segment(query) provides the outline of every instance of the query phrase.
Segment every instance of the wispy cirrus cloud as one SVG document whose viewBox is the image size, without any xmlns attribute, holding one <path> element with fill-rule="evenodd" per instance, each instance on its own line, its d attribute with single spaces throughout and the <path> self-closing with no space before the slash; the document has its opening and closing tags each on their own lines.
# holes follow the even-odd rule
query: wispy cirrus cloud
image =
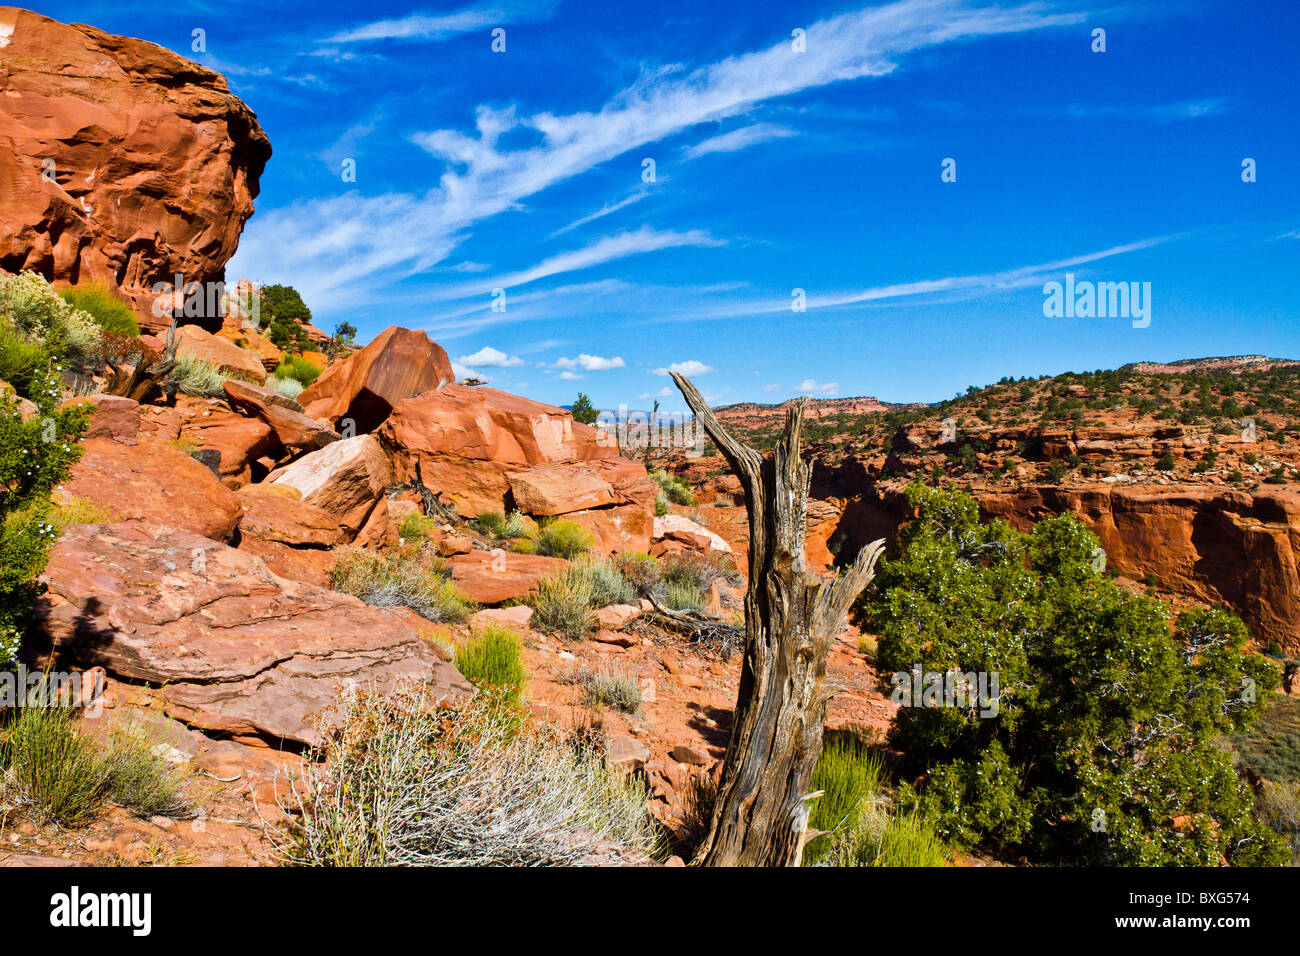
<svg viewBox="0 0 1300 956">
<path fill-rule="evenodd" d="M 1167 236 L 1147 239 L 1053 261 L 994 272 L 951 276 L 877 286 L 855 291 L 808 294 L 805 304 L 808 311 L 833 309 L 858 305 L 896 302 L 900 304 L 914 297 L 948 294 L 980 295 L 1040 285 L 1064 270 L 1154 247 L 1175 238 Z M 746 316 L 790 312 L 789 298 L 774 298 L 731 303 L 716 307 L 704 307 L 692 313 L 681 310 L 673 316 L 665 317 L 660 321 L 702 321 L 739 318 Z"/>
<path fill-rule="evenodd" d="M 1222 96 L 1202 99 L 1151 105 L 1116 105 L 1112 104 L 1092 105 L 1072 104 L 1064 107 L 1064 114 L 1072 118 L 1089 119 L 1098 118 L 1143 119 L 1161 122 L 1173 122 L 1223 114 L 1228 110 L 1228 100 Z"/>
<path fill-rule="evenodd" d="M 554 2 L 535 3 L 516 3 L 471 7 L 445 14 L 418 14 L 375 21 L 347 29 L 327 38 L 324 42 L 341 44 L 395 40 L 419 40 L 437 42 L 453 38 L 466 33 L 519 23 L 535 22 L 547 19 L 558 5 Z"/>
<path fill-rule="evenodd" d="M 666 249 L 688 246 L 705 247 L 726 244 L 702 230 L 677 231 L 669 230 L 662 231 L 644 226 L 638 229 L 605 237 L 587 246 L 555 255 L 523 270 L 474 283 L 469 283 L 437 290 L 435 297 L 442 299 L 455 299 L 481 295 L 494 288 L 514 289 L 539 280 L 586 269 L 628 257 Z"/>
<path fill-rule="evenodd" d="M 786 39 L 758 51 L 733 55 L 690 71 L 674 67 L 650 69 L 594 112 L 518 114 L 516 106 L 478 108 L 473 133 L 444 128 L 415 134 L 412 141 L 449 165 L 436 187 L 424 193 L 323 199 L 259 214 L 251 220 L 232 268 L 288 281 L 321 305 L 323 315 L 340 312 L 366 296 L 379 274 L 388 283 L 437 264 L 466 237 L 470 226 L 518 206 L 520 201 L 630 151 L 698 125 L 740 116 L 760 104 L 821 86 L 892 74 L 905 55 L 953 43 L 1081 23 L 1087 17 L 1036 1 L 1012 7 L 976 6 L 964 0 L 904 0 L 849 12 L 807 25 L 807 52 L 795 53 Z M 488 21 L 487 8 L 470 8 L 448 16 L 381 21 L 342 32 L 349 42 L 416 36 L 440 37 L 448 30 L 480 29 Z M 517 142 L 522 131 L 533 145 L 508 148 L 503 141 Z"/>
<path fill-rule="evenodd" d="M 796 136 L 796 131 L 772 123 L 757 123 L 711 137 L 685 150 L 684 155 L 686 159 L 695 159 L 708 154 L 736 152 L 757 144 L 774 140 Z"/>
</svg>

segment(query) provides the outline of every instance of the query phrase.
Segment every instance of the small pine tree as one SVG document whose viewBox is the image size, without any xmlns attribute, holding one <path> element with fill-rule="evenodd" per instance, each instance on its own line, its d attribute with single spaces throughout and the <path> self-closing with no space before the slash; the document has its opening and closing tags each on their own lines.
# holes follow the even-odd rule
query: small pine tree
<svg viewBox="0 0 1300 956">
<path fill-rule="evenodd" d="M 572 406 L 571 411 L 572 416 L 575 421 L 590 425 L 595 423 L 599 417 L 599 410 L 593 404 L 586 394 L 580 392 Z"/>
</svg>

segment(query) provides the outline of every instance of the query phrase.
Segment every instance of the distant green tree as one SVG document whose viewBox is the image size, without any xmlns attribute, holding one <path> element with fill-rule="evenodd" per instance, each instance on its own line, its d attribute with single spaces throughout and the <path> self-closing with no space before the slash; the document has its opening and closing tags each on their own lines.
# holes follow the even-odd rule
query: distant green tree
<svg viewBox="0 0 1300 956">
<path fill-rule="evenodd" d="M 268 337 L 274 345 L 284 350 L 301 353 L 310 349 L 311 343 L 302 325 L 311 323 L 312 314 L 297 291 L 291 286 L 275 284 L 261 287 L 259 291 L 262 323 L 266 327 Z"/>
<path fill-rule="evenodd" d="M 358 330 L 348 322 L 341 322 L 335 325 L 334 333 L 330 338 L 326 347 L 326 356 L 332 360 L 353 344 Z"/>
<path fill-rule="evenodd" d="M 572 406 L 571 413 L 574 420 L 589 425 L 593 424 L 599 419 L 599 410 L 592 403 L 586 394 L 580 392 Z"/>
<path fill-rule="evenodd" d="M 904 788 L 904 802 L 934 816 L 944 837 L 996 853 L 1048 863 L 1154 865 L 1277 864 L 1286 858 L 1279 838 L 1253 816 L 1253 797 L 1214 738 L 1250 726 L 1281 679 L 1277 667 L 1261 655 L 1245 653 L 1247 630 L 1238 618 L 1219 608 L 1184 611 L 1171 629 L 1168 609 L 1154 599 L 1128 593 L 1106 577 L 1097 540 L 1072 514 L 1049 518 L 1022 534 L 1000 519 L 981 525 L 977 501 L 965 493 L 914 486 L 906 494 L 918 516 L 900 530 L 896 546 L 855 610 L 855 622 L 880 636 L 878 661 L 888 673 L 998 675 L 997 706 L 903 706 L 894 721 L 891 739 L 928 777 L 919 789 Z"/>
</svg>

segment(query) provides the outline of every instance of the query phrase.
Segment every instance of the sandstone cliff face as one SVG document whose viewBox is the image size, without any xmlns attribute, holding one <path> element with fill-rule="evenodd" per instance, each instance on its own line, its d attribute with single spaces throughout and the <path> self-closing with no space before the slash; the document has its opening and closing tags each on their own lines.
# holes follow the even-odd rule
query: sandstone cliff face
<svg viewBox="0 0 1300 956">
<path fill-rule="evenodd" d="M 1074 512 L 1099 538 L 1109 566 L 1130 579 L 1141 580 L 1150 572 L 1171 592 L 1203 602 L 1225 604 L 1242 617 L 1260 646 L 1276 641 L 1292 655 L 1300 651 L 1300 491 L 1288 488 L 1250 492 L 1205 486 L 1123 487 L 1101 484 L 1081 487 L 1031 486 L 1015 489 L 969 488 L 979 502 L 983 518 L 1003 518 L 1022 531 L 1046 516 Z M 826 564 L 827 544 L 842 536 L 848 553 L 877 537 L 889 537 L 911 514 L 902 492 L 905 482 L 888 481 L 858 487 L 852 497 L 830 498 L 828 485 L 820 489 L 828 498 L 810 510 L 808 552 L 810 563 Z M 827 516 L 827 509 L 838 510 L 838 521 Z"/>
<path fill-rule="evenodd" d="M 1289 489 L 1249 492 L 1201 487 L 1171 488 L 1118 488 L 1103 486 L 1078 488 L 1039 487 L 1013 493 L 979 493 L 981 507 L 989 516 L 1004 517 L 1022 529 L 1042 517 L 1067 511 L 1076 513 L 1099 538 L 1109 565 L 1127 577 L 1139 579 L 1152 572 L 1171 591 L 1206 602 L 1226 604 L 1241 616 L 1261 645 L 1275 641 L 1293 653 L 1300 648 L 1300 493 Z"/>
<path fill-rule="evenodd" d="M 146 41 L 107 34 L 87 25 L 67 25 L 29 11 L 0 6 L 0 266 L 11 272 L 32 268 L 53 280 L 102 282 L 118 289 L 134 304 L 143 325 L 154 330 L 167 324 L 152 315 L 153 285 L 182 275 L 187 283 L 221 280 L 258 192 L 258 181 L 272 149 L 253 112 L 229 91 L 223 76 Z"/>
</svg>

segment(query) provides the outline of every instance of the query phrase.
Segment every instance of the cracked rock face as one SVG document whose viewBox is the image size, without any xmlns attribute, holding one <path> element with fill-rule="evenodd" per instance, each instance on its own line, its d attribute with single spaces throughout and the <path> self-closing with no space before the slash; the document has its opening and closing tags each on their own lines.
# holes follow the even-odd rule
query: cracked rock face
<svg viewBox="0 0 1300 956">
<path fill-rule="evenodd" d="M 69 25 L 26 10 L 0 6 L 0 262 L 0 267 L 13 272 L 31 268 L 52 279 L 102 282 L 120 290 L 132 302 L 145 328 L 157 330 L 169 321 L 153 315 L 154 283 L 173 283 L 177 273 L 188 283 L 219 281 L 250 215 L 271 146 L 254 113 L 230 91 L 223 76 L 154 44 L 81 25 Z"/>
<path fill-rule="evenodd" d="M 331 709 L 347 686 L 385 691 L 406 680 L 430 681 L 437 694 L 451 698 L 474 693 L 453 665 L 443 662 L 401 617 L 324 588 L 275 576 L 260 558 L 187 531 L 140 523 L 71 526 L 57 543 L 42 579 L 49 585 L 38 606 L 41 629 L 63 659 L 87 666 L 98 664 L 117 677 L 163 685 L 169 713 L 200 729 L 316 744 Z"/>
</svg>

